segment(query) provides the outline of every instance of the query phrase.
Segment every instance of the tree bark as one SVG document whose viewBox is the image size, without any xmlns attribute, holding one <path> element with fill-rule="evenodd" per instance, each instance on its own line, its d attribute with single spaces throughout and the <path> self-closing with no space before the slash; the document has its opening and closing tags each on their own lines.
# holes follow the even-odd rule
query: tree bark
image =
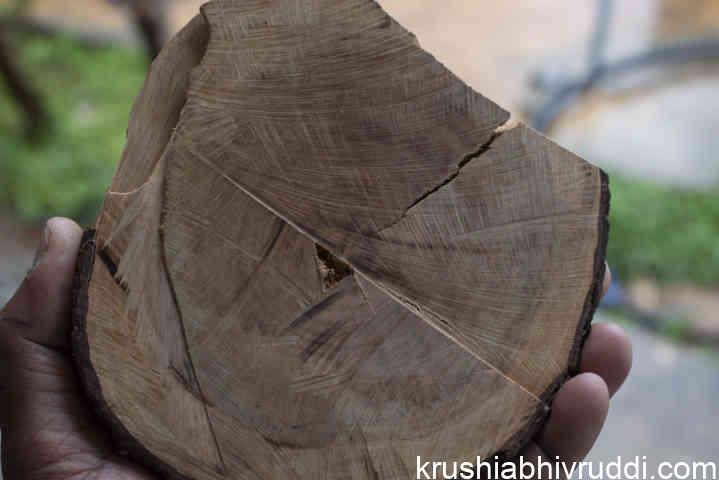
<svg viewBox="0 0 719 480">
<path fill-rule="evenodd" d="M 73 343 L 80 375 L 94 406 L 112 429 L 121 449 L 169 478 L 413 479 L 417 456 L 434 462 L 513 457 L 540 428 L 557 389 L 578 368 L 579 354 L 599 298 L 604 272 L 609 196 L 606 174 L 522 124 L 510 126 L 508 112 L 474 91 L 418 46 L 416 39 L 370 0 L 261 2 L 215 0 L 165 48 L 156 61 L 132 113 L 126 149 L 94 231 L 87 235 L 78 271 Z"/>
</svg>

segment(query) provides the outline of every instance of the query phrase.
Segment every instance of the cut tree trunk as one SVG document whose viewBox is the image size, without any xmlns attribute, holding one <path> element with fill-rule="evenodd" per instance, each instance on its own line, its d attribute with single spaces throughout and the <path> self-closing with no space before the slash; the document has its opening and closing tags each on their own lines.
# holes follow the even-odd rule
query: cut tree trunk
<svg viewBox="0 0 719 480">
<path fill-rule="evenodd" d="M 474 461 L 476 456 L 512 458 L 540 427 L 557 389 L 574 371 L 601 290 L 607 234 L 608 186 L 603 172 L 521 124 L 508 126 L 509 113 L 468 87 L 421 48 L 413 37 L 370 0 L 220 0 L 211 2 L 160 54 L 133 109 L 126 150 L 93 232 L 87 233 L 79 266 L 73 340 L 79 371 L 90 399 L 111 428 L 120 448 L 167 477 L 198 479 L 414 479 L 417 456 L 432 461 Z"/>
</svg>

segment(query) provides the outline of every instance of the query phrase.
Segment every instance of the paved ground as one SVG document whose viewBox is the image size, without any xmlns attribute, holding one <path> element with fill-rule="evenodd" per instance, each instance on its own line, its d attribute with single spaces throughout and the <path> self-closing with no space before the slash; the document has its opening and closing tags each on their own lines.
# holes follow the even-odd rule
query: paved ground
<svg viewBox="0 0 719 480">
<path fill-rule="evenodd" d="M 717 411 L 717 399 L 719 395 L 719 352 L 710 352 L 679 345 L 633 326 L 626 326 L 633 340 L 635 353 L 633 370 L 626 384 L 613 400 L 607 424 L 590 457 L 594 461 L 614 461 L 618 455 L 629 457 L 646 455 L 649 460 L 676 462 L 683 461 L 719 461 L 719 415 Z M 609 320 L 606 315 L 599 315 L 599 321 Z"/>
</svg>

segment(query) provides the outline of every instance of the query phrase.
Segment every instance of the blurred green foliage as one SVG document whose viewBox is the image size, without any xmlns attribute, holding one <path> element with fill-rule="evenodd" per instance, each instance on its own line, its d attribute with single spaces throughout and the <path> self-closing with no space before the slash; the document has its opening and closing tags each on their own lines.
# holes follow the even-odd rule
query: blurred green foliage
<svg viewBox="0 0 719 480">
<path fill-rule="evenodd" d="M 68 38 L 49 38 L 24 34 L 13 37 L 19 61 L 26 75 L 43 94 L 53 118 L 53 128 L 42 145 L 27 145 L 23 136 L 21 117 L 0 84 L 0 202 L 13 208 L 23 220 L 36 221 L 51 215 L 64 215 L 77 218 L 86 223 L 92 222 L 122 150 L 130 107 L 142 83 L 147 67 L 143 52 L 117 47 L 87 50 Z M 695 192 L 678 190 L 613 175 L 611 180 L 612 200 L 609 260 L 615 273 L 625 279 L 638 275 L 651 276 L 663 281 L 688 281 L 709 285 L 719 285 L 719 192 Z"/>
<path fill-rule="evenodd" d="M 623 178 L 619 175 L 611 175 L 610 186 L 612 193 L 610 239 L 608 250 L 608 260 L 614 272 L 621 278 L 626 280 L 639 275 L 653 277 L 662 282 L 687 281 L 703 285 L 719 286 L 719 189 L 712 191 L 692 191 L 660 186 L 645 181 Z"/>
<path fill-rule="evenodd" d="M 31 34 L 17 33 L 9 36 L 17 62 L 26 77 L 41 94 L 52 118 L 51 129 L 40 143 L 28 144 L 23 134 L 23 117 L 0 80 L 0 202 L 13 208 L 24 220 L 35 221 L 50 215 L 64 215 L 76 217 L 85 222 L 91 222 L 124 146 L 126 127 L 131 104 L 143 81 L 147 67 L 143 52 L 117 47 L 86 49 L 67 37 L 49 38 Z"/>
</svg>

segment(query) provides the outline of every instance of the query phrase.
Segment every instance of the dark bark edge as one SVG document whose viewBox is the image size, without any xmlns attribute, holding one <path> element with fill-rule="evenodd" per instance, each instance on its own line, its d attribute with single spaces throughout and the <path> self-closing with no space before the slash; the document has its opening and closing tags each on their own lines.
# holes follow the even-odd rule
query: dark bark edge
<svg viewBox="0 0 719 480">
<path fill-rule="evenodd" d="M 609 183 L 609 177 L 606 172 L 600 169 L 600 202 L 598 216 L 597 235 L 598 239 L 595 250 L 593 272 L 593 282 L 586 296 L 580 320 L 578 324 L 573 347 L 570 353 L 567 371 L 558 377 L 540 396 L 543 404 L 522 429 L 513 435 L 503 447 L 495 454 L 499 461 L 510 461 L 516 459 L 522 450 L 540 430 L 548 418 L 551 411 L 551 404 L 559 389 L 572 377 L 578 374 L 582 350 L 591 329 L 592 321 L 602 296 L 606 266 L 606 255 L 609 233 L 609 213 L 611 198 Z"/>
<path fill-rule="evenodd" d="M 174 469 L 161 461 L 130 433 L 108 405 L 104 397 L 98 377 L 91 361 L 90 350 L 86 329 L 86 317 L 88 310 L 88 289 L 92 276 L 96 253 L 95 230 L 86 230 L 83 235 L 74 278 L 71 341 L 74 364 L 81 386 L 93 412 L 99 420 L 109 431 L 118 454 L 129 457 L 158 475 L 169 480 L 189 480 Z"/>
</svg>

